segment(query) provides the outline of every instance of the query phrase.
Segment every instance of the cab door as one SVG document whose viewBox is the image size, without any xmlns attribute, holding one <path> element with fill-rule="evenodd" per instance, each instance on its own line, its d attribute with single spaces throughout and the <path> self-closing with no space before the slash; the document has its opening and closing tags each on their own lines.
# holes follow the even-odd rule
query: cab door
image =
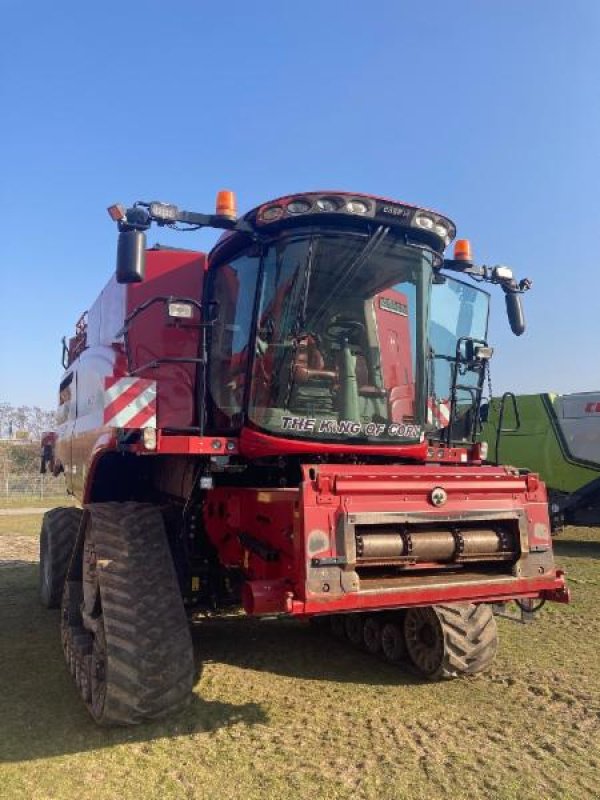
<svg viewBox="0 0 600 800">
<path fill-rule="evenodd" d="M 70 368 L 64 375 L 60 383 L 58 408 L 56 413 L 57 425 L 57 434 L 56 455 L 63 467 L 66 481 L 67 491 L 73 492 L 73 469 L 72 446 L 73 435 L 76 416 L 76 388 L 77 380 L 75 368 Z"/>
</svg>

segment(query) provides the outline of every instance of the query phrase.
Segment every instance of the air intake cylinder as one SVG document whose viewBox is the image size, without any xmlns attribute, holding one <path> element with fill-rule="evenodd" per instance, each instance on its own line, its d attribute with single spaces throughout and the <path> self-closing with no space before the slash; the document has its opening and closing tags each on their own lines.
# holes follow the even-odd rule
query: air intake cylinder
<svg viewBox="0 0 600 800">
<path fill-rule="evenodd" d="M 356 535 L 357 562 L 365 564 L 415 562 L 444 562 L 509 560 L 516 555 L 516 543 L 514 534 L 505 528 L 472 528 L 443 530 L 418 528 L 397 530 L 385 529 L 380 526 L 357 526 Z"/>
</svg>

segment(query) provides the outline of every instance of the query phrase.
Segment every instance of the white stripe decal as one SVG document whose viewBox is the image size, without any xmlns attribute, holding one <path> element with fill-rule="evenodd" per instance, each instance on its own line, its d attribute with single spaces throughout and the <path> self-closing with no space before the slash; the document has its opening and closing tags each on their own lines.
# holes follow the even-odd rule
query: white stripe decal
<svg viewBox="0 0 600 800">
<path fill-rule="evenodd" d="M 155 387 L 148 387 L 116 414 L 106 424 L 118 427 L 124 427 L 134 417 L 148 406 L 155 401 L 156 391 Z"/>
<path fill-rule="evenodd" d="M 433 424 L 437 427 L 444 427 L 448 425 L 450 421 L 450 403 L 445 400 L 439 400 L 435 402 L 429 397 L 427 404 L 427 420 L 429 424 Z"/>
<path fill-rule="evenodd" d="M 105 412 L 112 406 L 118 409 L 111 418 L 104 420 L 105 425 L 124 428 L 139 414 L 147 410 L 151 415 L 147 421 L 141 424 L 135 424 L 135 428 L 156 427 L 156 382 L 141 378 L 129 377 L 119 379 L 105 390 L 104 396 L 105 404 Z M 130 399 L 125 398 L 124 394 L 134 389 L 138 392 Z"/>
<path fill-rule="evenodd" d="M 124 392 L 139 382 L 139 379 L 135 378 L 120 378 L 113 385 L 105 390 L 105 406 L 107 406 L 115 400 Z"/>
</svg>

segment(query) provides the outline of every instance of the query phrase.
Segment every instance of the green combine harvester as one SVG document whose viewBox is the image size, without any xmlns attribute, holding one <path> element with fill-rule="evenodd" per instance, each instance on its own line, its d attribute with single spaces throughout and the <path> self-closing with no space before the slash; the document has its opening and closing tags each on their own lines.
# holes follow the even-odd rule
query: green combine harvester
<svg viewBox="0 0 600 800">
<path fill-rule="evenodd" d="M 501 398 L 493 398 L 487 407 L 482 408 L 483 429 L 481 439 L 488 442 L 488 461 L 509 464 L 540 474 L 548 487 L 550 512 L 554 530 L 559 531 L 564 524 L 600 524 L 600 391 L 564 395 L 549 394 L 519 395 L 506 394 Z"/>
</svg>

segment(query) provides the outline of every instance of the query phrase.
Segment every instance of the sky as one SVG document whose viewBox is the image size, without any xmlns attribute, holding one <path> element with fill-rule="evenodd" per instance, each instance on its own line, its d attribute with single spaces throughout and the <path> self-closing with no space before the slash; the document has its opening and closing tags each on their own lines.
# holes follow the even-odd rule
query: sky
<svg viewBox="0 0 600 800">
<path fill-rule="evenodd" d="M 0 0 L 0 390 L 0 400 L 54 408 L 60 374 L 61 336 L 72 333 L 76 319 L 91 304 L 115 267 L 116 231 L 105 210 L 110 203 L 160 198 L 191 210 L 211 213 L 218 188 L 235 189 L 241 212 L 283 193 L 333 187 L 384 196 L 437 209 L 457 222 L 459 236 L 471 239 L 477 263 L 509 265 L 535 283 L 525 300 L 528 331 L 518 339 L 509 332 L 501 290 L 494 290 L 490 342 L 495 348 L 492 369 L 494 392 L 579 391 L 600 389 L 598 341 L 600 270 L 595 245 L 600 226 L 600 4 L 595 0 L 560 3 L 547 0 L 361 1 L 254 2 L 98 3 Z M 207 249 L 217 238 L 213 231 L 194 234 L 159 233 L 160 242 Z"/>
</svg>

